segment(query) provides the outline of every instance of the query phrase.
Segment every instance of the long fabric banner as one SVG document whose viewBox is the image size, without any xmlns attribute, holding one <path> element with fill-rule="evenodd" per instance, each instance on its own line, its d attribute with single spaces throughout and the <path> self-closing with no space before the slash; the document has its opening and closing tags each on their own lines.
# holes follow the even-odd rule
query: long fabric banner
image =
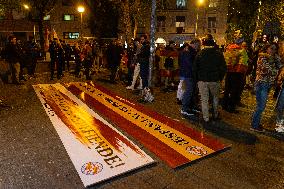
<svg viewBox="0 0 284 189">
<path fill-rule="evenodd" d="M 150 157 L 137 146 L 130 141 L 121 133 L 110 124 L 83 103 L 75 96 L 69 92 L 66 88 L 59 84 L 42 84 L 33 86 L 35 91 L 58 134 L 82 181 L 85 186 L 89 186 L 129 171 L 136 169 L 154 162 L 152 158 Z"/>
<path fill-rule="evenodd" d="M 138 104 L 133 103 L 114 94 L 98 85 L 91 82 L 89 83 L 73 83 L 65 84 L 69 91 L 78 97 L 90 107 L 98 111 L 103 115 L 107 117 L 118 126 L 143 144 L 171 167 L 175 168 L 226 148 L 226 146 L 217 140 L 191 128 L 186 125 L 150 110 Z"/>
</svg>

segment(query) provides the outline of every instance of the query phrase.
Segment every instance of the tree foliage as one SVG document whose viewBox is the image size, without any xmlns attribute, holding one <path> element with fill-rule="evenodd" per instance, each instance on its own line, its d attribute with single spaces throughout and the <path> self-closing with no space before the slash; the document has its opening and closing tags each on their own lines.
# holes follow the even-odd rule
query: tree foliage
<svg viewBox="0 0 284 189">
<path fill-rule="evenodd" d="M 93 14 L 94 14 L 91 20 L 90 25 L 94 34 L 99 37 L 117 37 L 117 32 L 121 32 L 124 33 L 128 42 L 132 38 L 137 36 L 138 26 L 146 26 L 150 20 L 151 10 L 151 5 L 152 1 L 148 0 L 105 0 L 103 1 L 99 0 L 95 0 L 90 3 L 86 0 L 87 3 L 92 10 Z M 161 10 L 167 9 L 169 4 L 169 0 L 157 0 L 157 7 Z"/>
<path fill-rule="evenodd" d="M 47 15 L 51 12 L 58 1 L 59 0 L 26 0 L 25 2 L 30 5 L 31 9 L 30 9 L 32 17 L 32 19 L 35 19 L 38 24 L 39 29 L 40 43 L 42 50 L 44 47 L 44 25 L 43 27 L 44 17 Z"/>
<path fill-rule="evenodd" d="M 256 26 L 256 22 L 255 22 L 257 15 L 258 5 L 258 1 L 250 0 L 244 1 L 246 0 L 242 0 L 234 1 L 236 0 L 231 0 L 229 1 L 228 10 L 228 17 L 227 22 L 228 26 L 227 33 L 227 42 L 233 42 L 234 38 L 234 32 L 237 30 L 241 30 L 241 32 L 245 40 L 245 41 L 250 42 L 252 41 L 254 31 L 255 31 Z"/>
<path fill-rule="evenodd" d="M 90 14 L 90 20 L 89 25 L 92 33 L 96 36 L 100 38 L 114 38 L 118 37 L 117 34 L 119 32 L 118 27 L 119 11 L 119 7 L 117 3 L 115 3 L 111 0 L 105 0 L 103 1 L 99 0 L 95 0 L 91 2 L 89 1 L 85 1 L 85 2 L 91 10 L 92 14 L 91 16 Z"/>
<path fill-rule="evenodd" d="M 283 37 L 284 31 L 284 0 L 261 0 L 261 4 L 260 1 L 250 0 L 230 0 L 228 10 L 228 17 L 227 24 L 228 22 L 227 37 L 228 41 L 233 41 L 233 35 L 234 31 L 240 29 L 246 42 L 250 42 L 253 40 L 253 36 L 254 32 L 259 31 L 264 34 L 266 34 L 270 36 L 274 36 Z"/>
<path fill-rule="evenodd" d="M 0 14 L 4 14 L 5 12 L 5 11 L 13 9 L 18 9 L 20 4 L 18 3 L 20 3 L 19 0 L 0 0 Z"/>
</svg>

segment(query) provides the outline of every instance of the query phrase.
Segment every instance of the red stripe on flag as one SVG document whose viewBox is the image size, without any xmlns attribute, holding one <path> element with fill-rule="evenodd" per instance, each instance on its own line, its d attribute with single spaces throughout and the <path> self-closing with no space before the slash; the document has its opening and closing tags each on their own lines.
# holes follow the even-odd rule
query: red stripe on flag
<svg viewBox="0 0 284 189">
<path fill-rule="evenodd" d="M 101 113 L 106 116 L 118 126 L 130 135 L 132 136 L 142 143 L 146 147 L 154 153 L 161 159 L 167 163 L 170 167 L 175 168 L 190 162 L 187 158 L 182 155 L 178 153 L 173 149 L 155 137 L 151 135 L 146 131 L 132 123 L 118 114 L 108 107 L 104 106 L 104 105 L 89 95 L 85 93 L 84 95 L 84 99 L 80 99 L 83 101 L 88 105 L 92 107 Z M 68 90 L 75 95 L 80 96 L 80 95 L 83 91 L 72 85 L 68 87 Z"/>
<path fill-rule="evenodd" d="M 158 121 L 164 123 L 168 126 L 188 136 L 194 140 L 206 146 L 215 151 L 221 150 L 225 148 L 226 146 L 218 140 L 194 129 L 189 127 L 189 126 L 180 122 L 174 120 L 142 106 L 143 105 L 132 103 L 131 101 L 127 100 L 122 102 L 126 104 L 145 114 L 149 115 Z M 110 96 L 116 99 L 117 100 L 122 101 L 121 98 L 112 92 L 96 84 L 93 83 L 89 85 L 91 85 Z"/>
</svg>

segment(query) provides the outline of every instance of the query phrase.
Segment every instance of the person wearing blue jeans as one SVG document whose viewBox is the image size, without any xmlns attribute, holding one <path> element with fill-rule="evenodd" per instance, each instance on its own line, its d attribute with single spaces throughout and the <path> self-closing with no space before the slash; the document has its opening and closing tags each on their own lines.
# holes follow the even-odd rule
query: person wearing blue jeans
<svg viewBox="0 0 284 189">
<path fill-rule="evenodd" d="M 182 99 L 182 103 L 181 114 L 187 116 L 189 116 L 194 115 L 193 108 L 196 108 L 193 99 L 193 97 L 195 93 L 196 86 L 196 82 L 193 77 L 193 70 L 192 72 L 194 60 L 198 50 L 199 50 L 201 43 L 200 39 L 195 39 L 190 42 L 190 44 L 185 43 L 183 47 L 183 51 L 179 54 L 179 59 L 178 59 L 180 67 L 180 77 L 183 81 L 185 85 L 185 90 Z"/>
<path fill-rule="evenodd" d="M 255 85 L 256 101 L 257 103 L 255 112 L 253 114 L 252 121 L 252 125 L 251 123 L 252 128 L 256 130 L 260 130 L 261 132 L 262 128 L 260 126 L 261 118 L 262 114 L 265 109 L 268 97 L 269 92 L 272 87 L 273 86 L 269 83 L 265 82 L 256 82 Z"/>
<path fill-rule="evenodd" d="M 275 82 L 276 76 L 278 72 L 278 70 L 282 67 L 280 59 L 278 55 L 277 54 L 277 48 L 275 44 L 269 44 L 264 46 L 259 55 L 257 63 L 257 68 L 255 85 L 256 99 L 257 105 L 252 117 L 251 128 L 252 131 L 260 132 L 264 131 L 260 123 L 262 114 L 266 106 L 266 102 L 267 102 L 269 92 Z"/>
</svg>

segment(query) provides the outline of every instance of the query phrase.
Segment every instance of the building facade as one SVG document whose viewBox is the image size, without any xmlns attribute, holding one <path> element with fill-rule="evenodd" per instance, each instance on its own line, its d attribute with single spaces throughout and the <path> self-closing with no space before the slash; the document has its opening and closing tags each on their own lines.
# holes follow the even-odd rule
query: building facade
<svg viewBox="0 0 284 189">
<path fill-rule="evenodd" d="M 164 39 L 167 43 L 172 40 L 179 44 L 189 41 L 195 37 L 201 37 L 210 32 L 214 37 L 217 43 L 217 44 L 221 45 L 225 44 L 225 34 L 227 27 L 227 22 L 228 0 L 205 0 L 201 1 L 197 0 L 170 0 L 166 1 L 157 8 L 157 19 L 156 32 L 155 37 L 160 39 Z M 151 27 L 149 25 L 139 27 L 138 34 L 147 33 L 146 29 Z"/>
<path fill-rule="evenodd" d="M 90 11 L 84 4 L 80 4 L 78 0 L 59 0 L 55 6 L 50 12 L 50 14 L 46 15 L 44 19 L 43 26 L 44 32 L 49 31 L 52 33 L 55 31 L 58 37 L 67 41 L 71 42 L 82 37 L 88 38 L 92 36 L 89 28 L 88 27 L 88 15 L 90 15 Z M 13 10 L 0 17 L 0 35 L 1 41 L 5 40 L 9 35 L 13 34 L 18 38 L 22 40 L 29 40 L 33 38 L 39 39 L 38 31 L 39 31 L 38 25 L 35 18 L 28 17 L 30 11 L 32 11 L 31 8 L 27 9 L 23 8 L 21 11 L 17 11 Z M 82 14 L 78 12 L 78 6 L 83 6 L 85 9 Z"/>
</svg>

